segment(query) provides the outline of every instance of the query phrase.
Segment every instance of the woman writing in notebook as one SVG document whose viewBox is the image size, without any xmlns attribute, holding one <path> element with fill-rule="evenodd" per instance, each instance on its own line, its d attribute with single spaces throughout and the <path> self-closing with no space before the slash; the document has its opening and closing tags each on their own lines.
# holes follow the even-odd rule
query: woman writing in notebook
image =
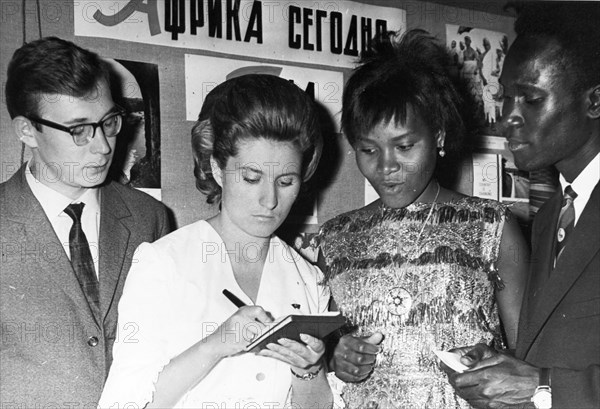
<svg viewBox="0 0 600 409">
<path fill-rule="evenodd" d="M 136 254 L 137 261 L 129 273 L 119 307 L 119 329 L 130 332 L 130 339 L 115 343 L 114 360 L 100 403 L 104 407 L 134 403 L 140 407 L 228 407 L 328 407 L 333 403 L 323 364 L 324 342 L 304 335 L 301 342 L 281 339 L 257 353 L 245 352 L 245 348 L 273 319 L 293 313 L 310 314 L 327 312 L 330 295 L 320 271 L 308 263 L 273 234 L 285 219 L 299 192 L 301 183 L 309 178 L 316 169 L 322 146 L 315 105 L 306 94 L 290 82 L 271 75 L 247 75 L 229 80 L 215 88 L 207 97 L 192 133 L 197 188 L 207 195 L 209 203 L 221 203 L 217 216 L 188 225 L 152 244 L 142 244 Z M 247 305 L 238 309 L 222 292 L 227 288 Z"/>
</svg>

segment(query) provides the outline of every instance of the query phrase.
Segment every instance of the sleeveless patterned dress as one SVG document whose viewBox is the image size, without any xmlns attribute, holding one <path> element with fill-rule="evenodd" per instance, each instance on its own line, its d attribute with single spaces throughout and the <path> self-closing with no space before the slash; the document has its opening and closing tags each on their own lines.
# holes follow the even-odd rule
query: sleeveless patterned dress
<svg viewBox="0 0 600 409">
<path fill-rule="evenodd" d="M 402 209 L 375 208 L 358 210 L 337 217 L 324 224 L 319 237 L 321 249 L 327 265 L 326 278 L 338 307 L 348 319 L 347 331 L 360 335 L 369 335 L 377 330 L 386 335 L 372 375 L 364 382 L 344 384 L 342 398 L 348 408 L 425 408 L 442 409 L 471 407 L 455 394 L 444 373 L 439 369 L 433 350 L 470 345 L 480 342 L 499 347 L 504 346 L 493 289 L 503 286 L 494 266 L 498 256 L 502 231 L 507 212 L 506 207 L 494 201 L 468 197 L 455 202 L 433 204 L 414 204 Z"/>
</svg>

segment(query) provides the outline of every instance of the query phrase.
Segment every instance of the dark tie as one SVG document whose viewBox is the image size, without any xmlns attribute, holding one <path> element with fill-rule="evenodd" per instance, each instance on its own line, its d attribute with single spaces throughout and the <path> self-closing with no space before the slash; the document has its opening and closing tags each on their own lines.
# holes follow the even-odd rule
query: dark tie
<svg viewBox="0 0 600 409">
<path fill-rule="evenodd" d="M 573 231 L 575 218 L 575 214 L 573 202 L 577 195 L 569 185 L 565 189 L 562 205 L 558 221 L 556 236 L 557 241 L 556 244 L 556 261 L 559 258 L 564 248 L 566 243 Z"/>
<path fill-rule="evenodd" d="M 73 222 L 69 235 L 69 245 L 72 265 L 80 285 L 95 316 L 99 318 L 99 283 L 96 276 L 92 257 L 87 239 L 81 225 L 81 216 L 85 203 L 79 203 L 75 204 L 71 204 L 63 211 L 72 218 Z"/>
<path fill-rule="evenodd" d="M 557 170 L 553 167 L 549 168 L 545 168 L 529 172 L 530 179 L 529 194 L 529 198 L 530 220 L 532 220 L 539 209 L 556 191 L 559 187 L 559 175 Z"/>
</svg>

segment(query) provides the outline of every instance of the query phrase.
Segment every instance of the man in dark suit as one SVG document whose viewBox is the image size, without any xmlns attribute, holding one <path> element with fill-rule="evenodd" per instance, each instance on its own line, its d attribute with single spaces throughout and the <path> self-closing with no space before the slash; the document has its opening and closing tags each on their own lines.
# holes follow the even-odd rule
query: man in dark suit
<svg viewBox="0 0 600 409">
<path fill-rule="evenodd" d="M 31 149 L 32 157 L 12 178 L 0 185 L 0 238 L 1 242 L 0 279 L 0 407 L 52 407 L 95 408 L 112 360 L 113 342 L 135 342 L 137 328 L 133 322 L 117 329 L 117 307 L 127 273 L 134 259 L 134 251 L 140 243 L 153 241 L 167 233 L 169 226 L 166 208 L 159 202 L 143 193 L 106 180 L 124 113 L 112 100 L 107 65 L 100 57 L 69 42 L 56 38 L 46 38 L 26 44 L 15 52 L 9 65 L 6 87 L 7 105 L 17 137 Z"/>
<path fill-rule="evenodd" d="M 528 171 L 554 165 L 560 173 L 561 189 L 541 208 L 534 221 L 532 236 L 532 257 L 530 275 L 520 317 L 516 354 L 496 351 L 484 345 L 458 349 L 464 355 L 460 360 L 472 368 L 460 374 L 449 371 L 449 379 L 459 394 L 476 407 L 481 407 L 592 408 L 600 408 L 600 70 L 600 5 L 594 2 L 571 4 L 546 2 L 524 5 L 515 24 L 516 38 L 507 55 L 500 81 L 504 88 L 503 118 L 508 145 L 514 156 L 517 168 Z"/>
</svg>

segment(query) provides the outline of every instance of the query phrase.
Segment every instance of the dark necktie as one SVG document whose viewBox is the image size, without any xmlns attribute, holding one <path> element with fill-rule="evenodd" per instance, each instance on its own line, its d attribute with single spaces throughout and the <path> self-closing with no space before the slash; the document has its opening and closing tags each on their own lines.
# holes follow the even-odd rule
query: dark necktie
<svg viewBox="0 0 600 409">
<path fill-rule="evenodd" d="M 558 221 L 556 236 L 557 241 L 556 244 L 556 261 L 559 258 L 564 248 L 567 241 L 570 237 L 574 228 L 575 214 L 573 202 L 577 195 L 569 185 L 565 188 L 562 205 Z"/>
<path fill-rule="evenodd" d="M 85 203 L 78 203 L 76 204 L 71 204 L 63 211 L 72 218 L 73 222 L 69 235 L 69 244 L 71 259 L 71 263 L 81 287 L 95 316 L 99 318 L 99 283 L 96 276 L 92 257 L 87 239 L 81 225 L 81 216 Z"/>
</svg>

